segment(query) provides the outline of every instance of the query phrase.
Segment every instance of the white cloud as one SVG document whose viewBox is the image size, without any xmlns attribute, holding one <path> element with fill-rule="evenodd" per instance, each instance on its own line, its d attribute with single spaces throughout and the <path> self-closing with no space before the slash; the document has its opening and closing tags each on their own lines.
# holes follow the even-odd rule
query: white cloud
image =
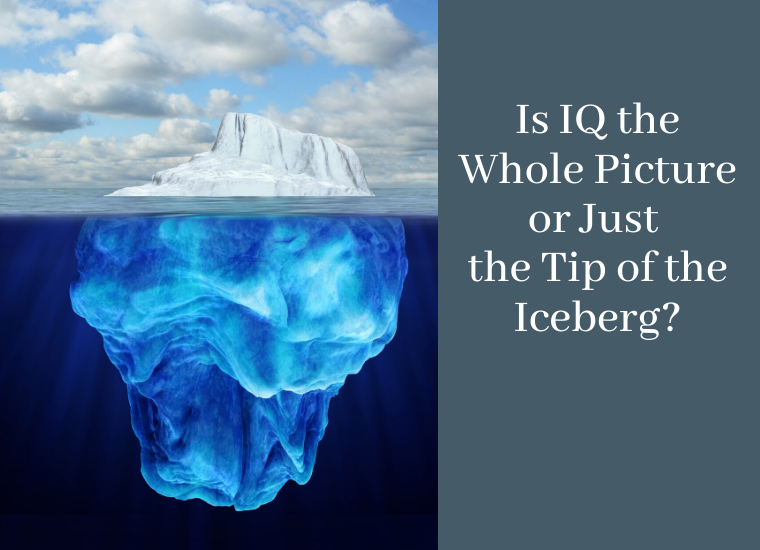
<svg viewBox="0 0 760 550">
<path fill-rule="evenodd" d="M 389 66 L 419 44 L 414 34 L 396 18 L 386 4 L 375 6 L 363 1 L 354 1 L 340 6 L 327 12 L 318 22 L 317 26 L 322 35 L 305 26 L 299 26 L 294 35 L 295 39 L 303 42 L 322 54 L 332 57 L 336 64 Z"/>
<path fill-rule="evenodd" d="M 365 82 L 356 77 L 350 80 L 334 82 L 320 89 L 317 94 L 307 100 L 308 106 L 294 109 L 288 113 L 280 113 L 274 105 L 268 108 L 264 115 L 285 127 L 332 137 L 355 148 L 364 165 L 370 185 L 392 185 L 396 183 L 437 183 L 438 113 L 438 88 L 437 45 L 416 50 L 395 68 L 377 70 L 371 80 Z"/>
<path fill-rule="evenodd" d="M 200 0 L 106 0 L 98 8 L 97 15 L 103 25 L 117 32 L 130 33 L 137 31 L 142 36 L 141 40 L 150 43 L 140 49 L 158 49 L 186 74 L 203 74 L 211 71 L 230 72 L 258 70 L 285 62 L 291 53 L 285 30 L 277 20 L 263 11 L 254 9 L 243 3 L 227 2 L 204 2 Z"/>
<path fill-rule="evenodd" d="M 158 91 L 152 87 L 138 83 L 92 79 L 77 70 L 57 74 L 37 73 L 29 70 L 23 72 L 13 71 L 0 74 L 0 82 L 8 95 L 13 97 L 16 104 L 36 106 L 45 106 L 45 110 L 77 113 L 88 112 L 116 116 L 139 117 L 157 117 L 202 116 L 203 108 L 193 103 L 185 94 L 169 94 Z"/>
<path fill-rule="evenodd" d="M 138 37 L 132 33 L 122 32 L 114 35 L 100 44 L 83 43 L 76 46 L 75 53 L 63 52 L 59 54 L 58 61 L 63 68 L 75 70 L 92 80 L 125 80 L 133 82 L 153 82 L 160 83 L 165 81 L 178 83 L 193 74 L 181 61 L 170 58 L 158 44 Z"/>
<path fill-rule="evenodd" d="M 268 80 L 267 75 L 260 72 L 241 72 L 237 74 L 241 80 L 246 83 L 256 86 L 262 87 L 268 85 Z"/>
<path fill-rule="evenodd" d="M 215 118 L 220 117 L 227 113 L 227 112 L 234 111 L 238 108 L 241 102 L 237 95 L 233 95 L 229 91 L 222 89 L 211 89 L 206 100 L 207 105 L 206 112 L 206 118 Z"/>
<path fill-rule="evenodd" d="M 166 119 L 161 121 L 157 130 L 153 135 L 158 138 L 161 138 L 177 144 L 198 144 L 213 143 L 216 137 L 210 126 L 206 123 L 197 120 L 187 119 Z"/>
<path fill-rule="evenodd" d="M 55 11 L 19 3 L 15 0 L 0 0 L 0 45 L 21 45 L 31 42 L 45 42 L 60 38 L 68 38 L 76 35 L 83 30 L 96 24 L 96 19 L 90 14 L 82 12 L 74 12 L 63 18 Z"/>
<path fill-rule="evenodd" d="M 337 6 L 345 2 L 345 0 L 290 0 L 290 4 L 296 5 L 300 8 L 312 13 L 320 13 Z"/>
<path fill-rule="evenodd" d="M 69 69 L 76 69 L 94 78 L 119 79 L 144 82 L 170 82 L 176 84 L 194 76 L 217 72 L 238 72 L 246 74 L 262 75 L 267 67 L 284 63 L 292 53 L 285 30 L 274 17 L 241 3 L 221 2 L 206 3 L 199 0 L 104 0 L 97 9 L 98 21 L 103 28 L 115 33 L 101 44 L 78 44 L 74 52 L 63 52 L 59 57 L 60 66 Z"/>
<path fill-rule="evenodd" d="M 122 117 L 169 118 L 187 116 L 199 116 L 214 118 L 236 109 L 240 104 L 239 97 L 223 89 L 211 89 L 206 99 L 206 108 L 196 104 L 184 94 L 169 94 L 158 91 L 148 85 L 127 83 L 122 81 L 90 80 L 76 69 L 62 74 L 44 74 L 27 70 L 23 72 L 0 73 L 0 81 L 6 91 L 0 92 L 0 124 L 4 123 L 18 129 L 51 132 L 58 132 L 81 127 L 88 122 L 81 113 L 88 113 Z"/>
<path fill-rule="evenodd" d="M 47 141 L 34 148 L 17 146 L 26 143 L 26 134 L 0 131 L 0 170 L 5 185 L 23 185 L 32 182 L 37 185 L 68 185 L 72 186 L 97 185 L 112 187 L 147 183 L 155 172 L 175 166 L 188 160 L 191 155 L 210 150 L 215 135 L 208 124 L 197 120 L 179 119 L 168 119 L 162 121 L 155 132 L 122 139 L 112 138 L 103 139 L 84 136 L 74 141 Z M 45 134 L 35 134 L 38 139 Z"/>
<path fill-rule="evenodd" d="M 254 7 L 261 8 L 272 8 L 282 15 L 290 21 L 302 20 L 304 15 L 308 16 L 321 14 L 330 9 L 338 6 L 346 2 L 346 0 L 247 0 L 248 4 Z"/>
<path fill-rule="evenodd" d="M 80 114 L 48 109 L 30 103 L 21 99 L 14 93 L 3 91 L 0 95 L 0 124 L 5 124 L 15 129 L 49 132 L 60 132 L 71 129 L 82 127 L 85 122 Z"/>
</svg>

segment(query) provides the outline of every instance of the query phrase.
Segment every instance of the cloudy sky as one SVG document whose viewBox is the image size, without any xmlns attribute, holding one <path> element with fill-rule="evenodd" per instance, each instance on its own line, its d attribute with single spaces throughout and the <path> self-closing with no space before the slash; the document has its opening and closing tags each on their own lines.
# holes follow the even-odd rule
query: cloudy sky
<svg viewBox="0 0 760 550">
<path fill-rule="evenodd" d="M 438 90 L 437 0 L 401 0 L 385 2 L 326 0 L 70 0 L 64 1 L 0 0 L 0 186 L 87 186 L 120 187 L 147 183 L 154 172 L 185 162 L 194 153 L 210 150 L 222 115 L 227 111 L 250 112 L 267 116 L 283 127 L 328 136 L 357 149 L 371 187 L 437 186 Z"/>
</svg>

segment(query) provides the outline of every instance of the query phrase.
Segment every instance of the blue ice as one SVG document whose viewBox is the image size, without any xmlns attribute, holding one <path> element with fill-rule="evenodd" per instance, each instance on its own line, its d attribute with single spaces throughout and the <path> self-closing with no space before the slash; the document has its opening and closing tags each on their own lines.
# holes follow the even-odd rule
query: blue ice
<svg viewBox="0 0 760 550">
<path fill-rule="evenodd" d="M 399 219 L 334 217 L 227 218 L 223 217 L 117 218 L 89 218 L 82 227 L 76 246 L 79 276 L 70 289 L 73 310 L 103 335 L 105 350 L 127 384 L 133 427 L 142 447 L 142 473 L 149 485 L 161 494 L 181 499 L 200 498 L 211 504 L 249 510 L 271 501 L 290 478 L 303 485 L 311 477 L 318 443 L 326 431 L 328 406 L 349 374 L 357 373 L 366 360 L 378 354 L 395 335 L 399 301 L 407 269 L 403 225 Z"/>
</svg>

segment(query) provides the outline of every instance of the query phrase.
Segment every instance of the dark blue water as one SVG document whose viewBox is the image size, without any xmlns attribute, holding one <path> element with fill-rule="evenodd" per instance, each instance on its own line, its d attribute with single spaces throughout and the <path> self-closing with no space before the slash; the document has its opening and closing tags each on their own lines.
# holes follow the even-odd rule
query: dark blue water
<svg viewBox="0 0 760 550">
<path fill-rule="evenodd" d="M 274 501 L 248 513 L 213 507 L 199 500 L 181 501 L 159 495 L 148 486 L 140 474 L 140 447 L 131 426 L 126 387 L 104 351 L 101 335 L 72 311 L 68 285 L 78 277 L 74 246 L 83 218 L 5 218 L 0 220 L 0 420 L 3 440 L 0 464 L 0 548 L 144 548 L 272 547 L 283 548 L 433 548 L 437 540 L 437 218 L 404 219 L 409 269 L 401 298 L 397 334 L 380 355 L 368 361 L 359 374 L 350 376 L 330 405 L 328 430 L 319 446 L 313 476 L 305 486 L 288 481 Z"/>
</svg>

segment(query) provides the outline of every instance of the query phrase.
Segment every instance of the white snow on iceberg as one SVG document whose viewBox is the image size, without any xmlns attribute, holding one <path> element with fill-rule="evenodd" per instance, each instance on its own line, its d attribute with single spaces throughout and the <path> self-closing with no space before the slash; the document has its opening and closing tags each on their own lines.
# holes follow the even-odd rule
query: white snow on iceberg
<svg viewBox="0 0 760 550">
<path fill-rule="evenodd" d="M 193 156 L 190 161 L 173 168 L 156 173 L 149 184 L 121 189 L 108 196 L 373 196 L 367 184 L 361 162 L 352 148 L 325 137 L 283 129 L 266 118 L 252 114 L 227 113 L 222 120 L 215 143 L 211 151 Z"/>
</svg>

